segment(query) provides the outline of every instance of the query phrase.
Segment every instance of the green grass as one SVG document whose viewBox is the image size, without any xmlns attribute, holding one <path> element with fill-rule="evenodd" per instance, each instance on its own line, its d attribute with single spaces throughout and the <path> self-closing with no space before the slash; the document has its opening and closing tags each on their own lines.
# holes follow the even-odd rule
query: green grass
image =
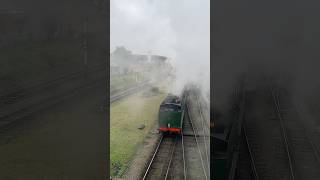
<svg viewBox="0 0 320 180">
<path fill-rule="evenodd" d="M 110 92 L 127 88 L 137 83 L 136 80 L 136 74 L 132 73 L 128 74 L 122 75 L 117 75 L 111 76 L 110 81 Z M 144 78 L 140 75 L 138 75 L 138 81 L 144 80 L 142 79 Z"/>
<path fill-rule="evenodd" d="M 159 105 L 166 95 L 165 93 L 159 93 L 158 95 L 150 97 L 143 97 L 141 92 L 116 103 L 111 104 L 110 111 L 111 120 L 110 125 L 111 125 L 110 134 L 110 152 L 111 164 L 110 168 L 111 176 L 121 176 L 127 168 L 129 163 L 136 151 L 138 147 L 142 144 L 144 139 L 147 134 L 157 121 L 157 117 L 158 113 Z M 137 129 L 138 124 L 144 124 L 146 127 L 142 130 Z"/>
</svg>

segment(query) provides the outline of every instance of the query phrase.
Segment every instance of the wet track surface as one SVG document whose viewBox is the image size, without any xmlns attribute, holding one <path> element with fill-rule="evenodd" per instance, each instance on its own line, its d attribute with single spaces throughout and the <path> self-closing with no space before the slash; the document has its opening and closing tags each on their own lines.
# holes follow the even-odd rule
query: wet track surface
<svg viewBox="0 0 320 180">
<path fill-rule="evenodd" d="M 280 89 L 266 88 L 248 92 L 247 91 L 245 113 L 245 122 L 243 126 L 243 136 L 240 143 L 240 153 L 236 177 L 236 179 L 304 179 L 314 180 L 319 179 L 320 175 L 319 171 L 320 167 L 319 158 L 319 152 L 312 138 L 307 134 L 303 122 L 303 117 L 298 114 L 291 97 L 287 92 Z"/>
</svg>

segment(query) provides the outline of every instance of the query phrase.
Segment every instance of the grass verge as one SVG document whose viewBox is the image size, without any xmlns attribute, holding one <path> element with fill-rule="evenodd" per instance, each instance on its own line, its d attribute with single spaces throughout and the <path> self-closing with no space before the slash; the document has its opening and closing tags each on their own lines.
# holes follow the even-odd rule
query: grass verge
<svg viewBox="0 0 320 180">
<path fill-rule="evenodd" d="M 110 132 L 110 157 L 111 161 L 110 168 L 111 176 L 113 177 L 122 175 L 128 167 L 129 163 L 136 151 L 138 147 L 142 144 L 145 137 L 157 121 L 158 109 L 161 102 L 167 94 L 160 90 L 160 93 L 154 96 L 148 97 L 144 97 L 142 92 L 119 101 L 115 103 L 111 104 L 110 111 L 110 123 L 111 127 Z M 138 130 L 137 126 L 143 123 L 146 127 L 142 130 Z"/>
</svg>

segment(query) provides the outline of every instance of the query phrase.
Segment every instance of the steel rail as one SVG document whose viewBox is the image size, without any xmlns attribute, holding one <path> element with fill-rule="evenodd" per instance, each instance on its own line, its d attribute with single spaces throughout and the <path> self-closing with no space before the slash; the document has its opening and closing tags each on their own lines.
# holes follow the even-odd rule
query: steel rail
<svg viewBox="0 0 320 180">
<path fill-rule="evenodd" d="M 319 165 L 320 163 L 320 155 L 319 150 L 317 146 L 313 141 L 313 140 L 310 135 L 306 128 L 306 126 L 302 124 L 300 127 L 301 127 L 304 132 L 306 136 L 306 140 L 310 143 L 312 150 L 315 156 L 316 160 L 318 163 Z M 280 101 L 278 95 L 277 98 L 278 108 L 280 112 Z M 297 107 L 299 107 L 300 110 L 302 108 L 299 105 L 297 106 L 294 105 L 294 108 L 297 109 L 298 109 Z M 299 109 L 298 111 L 296 109 L 295 113 L 297 113 L 298 117 L 300 113 Z"/>
<path fill-rule="evenodd" d="M 187 172 L 186 167 L 185 156 L 184 141 L 183 129 L 181 133 L 182 142 L 182 146 L 183 160 L 184 174 L 184 180 L 188 179 L 186 177 Z"/>
<path fill-rule="evenodd" d="M 41 80 L 40 82 L 36 82 L 32 83 L 31 82 L 27 83 L 25 83 L 19 88 L 11 88 L 10 93 L 4 94 L 0 96 L 0 100 L 1 99 L 12 96 L 16 93 L 20 93 L 19 92 L 22 86 L 25 91 L 33 92 L 35 90 L 33 89 L 38 89 L 45 88 L 45 87 L 53 85 L 53 84 L 61 81 L 63 82 L 70 79 L 81 77 L 81 76 L 84 72 L 84 70 L 81 70 L 73 72 L 64 74 L 63 74 L 58 77 L 48 80 Z M 99 64 L 99 65 L 95 65 L 89 68 L 88 70 L 91 74 L 91 72 L 104 70 L 105 67 L 100 65 L 104 65 L 105 64 Z"/>
<path fill-rule="evenodd" d="M 142 89 L 149 84 L 148 82 L 144 82 L 141 84 L 139 84 L 135 86 L 128 89 L 124 90 L 121 92 L 115 95 L 110 97 L 110 103 L 112 103 L 119 100 L 120 99 L 124 97 L 128 96 L 137 92 Z"/>
<path fill-rule="evenodd" d="M 311 145 L 315 155 L 318 163 L 320 163 L 320 156 L 319 149 L 318 149 L 316 144 L 314 144 L 313 140 L 311 138 L 308 134 L 307 132 L 306 132 L 308 140 Z"/>
<path fill-rule="evenodd" d="M 205 121 L 203 115 L 201 108 L 201 103 L 200 105 L 198 96 L 196 96 L 196 100 L 198 107 L 199 113 L 201 118 L 202 126 L 203 136 L 205 148 L 207 163 L 209 166 L 210 164 L 209 155 L 208 155 L 206 139 L 207 134 L 206 134 L 204 126 Z"/>
<path fill-rule="evenodd" d="M 243 124 L 243 126 L 244 134 L 245 138 L 249 153 L 250 157 L 250 160 L 252 165 L 252 169 L 254 174 L 255 180 L 259 180 L 259 176 L 258 175 L 256 165 L 255 167 L 255 162 L 254 158 L 250 145 L 247 134 L 247 130 L 245 124 Z"/>
<path fill-rule="evenodd" d="M 191 125 L 194 135 L 196 141 L 199 154 L 201 161 L 202 167 L 205 177 L 206 180 L 208 179 L 205 169 L 204 163 L 202 157 L 201 152 L 197 138 L 196 132 L 195 132 L 191 117 L 188 111 L 189 111 L 189 109 L 187 103 L 186 104 L 186 109 L 188 109 L 187 113 L 189 118 L 189 120 L 191 124 Z"/>
<path fill-rule="evenodd" d="M 319 150 L 317 146 L 313 141 L 312 138 L 309 133 L 306 129 L 306 126 L 304 125 L 302 126 L 308 140 L 311 145 L 315 155 L 318 162 L 319 164 L 320 162 L 320 154 Z M 299 104 L 294 106 L 296 107 L 295 108 L 297 109 L 296 113 L 297 113 L 299 117 L 300 115 L 298 114 L 302 114 L 302 109 Z M 301 110 L 298 110 L 299 109 Z"/>
<path fill-rule="evenodd" d="M 170 157 L 170 161 L 169 159 L 167 170 L 165 176 L 165 180 L 167 180 L 171 165 L 172 159 L 173 159 L 173 155 L 175 151 L 175 147 L 177 142 L 177 137 L 176 135 L 175 141 L 173 145 L 172 150 Z"/>
<path fill-rule="evenodd" d="M 289 145 L 288 138 L 286 133 L 285 126 L 283 120 L 281 116 L 279 104 L 279 100 L 277 95 L 276 97 L 274 90 L 271 90 L 271 92 L 275 106 L 276 106 L 277 114 L 278 117 L 280 122 L 281 129 L 285 144 L 287 154 L 289 162 L 291 176 L 293 180 L 295 179 L 295 176 L 293 168 L 293 160 L 291 156 Z"/>
<path fill-rule="evenodd" d="M 160 146 L 162 143 L 164 136 L 165 135 L 162 135 L 160 140 L 154 153 L 153 154 L 152 158 L 145 173 L 143 177 L 143 180 L 145 180 L 148 174 L 150 169 L 155 157 L 156 157 L 157 154 Z"/>
<path fill-rule="evenodd" d="M 182 148 L 183 160 L 184 180 L 187 180 L 186 173 L 187 175 L 186 163 L 185 158 L 185 154 L 184 141 L 184 137 L 183 130 L 184 130 L 182 127 L 181 133 Z M 186 104 L 186 96 L 184 93 L 183 100 L 183 106 L 187 105 Z M 185 119 L 184 116 L 185 113 L 184 114 L 183 112 L 182 126 L 183 127 L 184 122 L 185 124 L 184 119 Z M 184 111 L 185 112 L 185 109 Z"/>
<path fill-rule="evenodd" d="M 90 83 L 80 85 L 77 89 L 71 89 L 62 92 L 58 92 L 58 93 L 53 95 L 53 96 L 46 97 L 35 102 L 33 102 L 27 107 L 25 107 L 21 109 L 15 110 L 11 112 L 4 114 L 0 117 L 0 133 L 7 130 L 19 120 L 24 118 L 39 111 L 47 109 L 53 105 L 57 104 L 66 99 L 72 97 L 79 92 L 83 90 L 89 89 L 98 85 L 97 81 L 98 82 L 102 81 L 99 79 L 100 80 L 90 82 Z"/>
</svg>

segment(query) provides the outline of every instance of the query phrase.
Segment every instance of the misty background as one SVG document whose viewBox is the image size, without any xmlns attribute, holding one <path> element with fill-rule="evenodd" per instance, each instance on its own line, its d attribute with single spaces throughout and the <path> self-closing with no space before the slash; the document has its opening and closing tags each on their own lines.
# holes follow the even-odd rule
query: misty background
<svg viewBox="0 0 320 180">
<path fill-rule="evenodd" d="M 25 1 L 21 0 L 4 0 L 0 2 L 0 65 L 0 82 L 1 86 L 0 91 L 9 92 L 13 91 L 12 89 L 24 87 L 26 83 L 46 80 L 68 73 L 84 69 L 84 37 L 87 41 L 88 66 L 100 64 L 106 64 L 107 53 L 106 12 L 106 0 L 70 0 L 66 1 L 38 0 Z"/>
<path fill-rule="evenodd" d="M 41 179 L 103 179 L 110 178 L 107 174 L 108 133 L 107 128 L 107 112 L 101 110 L 107 99 L 107 76 L 108 36 L 107 21 L 108 23 L 107 0 L 0 0 L 0 142 L 0 179 L 30 179 L 34 180 Z"/>
<path fill-rule="evenodd" d="M 234 0 L 228 1 L 222 1 L 218 0 L 213 2 L 213 39 L 212 43 L 213 49 L 213 87 L 213 99 L 214 107 L 217 111 L 221 111 L 227 107 L 230 100 L 233 89 L 237 82 L 237 78 L 242 74 L 246 74 L 249 81 L 248 85 L 252 87 L 265 83 L 263 77 L 272 77 L 281 84 L 289 89 L 294 95 L 296 103 L 305 109 L 316 118 L 320 115 L 318 112 L 319 104 L 319 57 L 320 26 L 318 20 L 320 16 L 320 2 L 308 0 L 290 1 L 286 0 L 282 1 L 271 0 L 269 1 L 255 1 L 251 0 L 239 1 Z"/>
<path fill-rule="evenodd" d="M 198 82 L 203 88 L 205 93 L 209 94 L 210 78 L 209 76 L 210 72 L 210 0 L 200 1 L 185 0 L 171 1 L 167 0 L 163 1 L 145 0 L 111 0 L 110 5 L 110 48 L 111 53 L 117 46 L 124 46 L 135 53 L 144 54 L 154 54 L 168 57 L 176 72 L 176 82 L 171 91 L 175 93 L 179 93 L 187 82 L 192 81 Z"/>
</svg>

